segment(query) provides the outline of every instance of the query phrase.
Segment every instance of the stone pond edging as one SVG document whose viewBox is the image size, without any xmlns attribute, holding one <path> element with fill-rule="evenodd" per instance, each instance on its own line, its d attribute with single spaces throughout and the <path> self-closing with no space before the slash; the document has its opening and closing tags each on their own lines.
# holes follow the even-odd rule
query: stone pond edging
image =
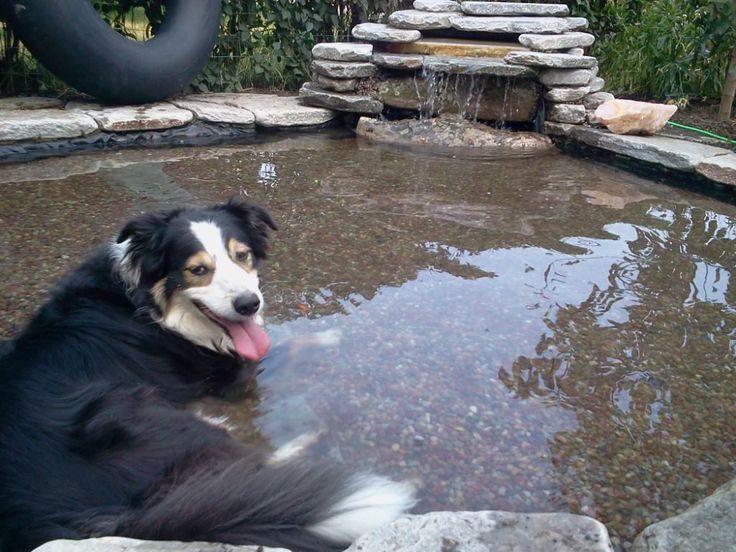
<svg viewBox="0 0 736 552">
<path fill-rule="evenodd" d="M 603 524 L 586 516 L 562 513 L 540 514 L 524 514 L 495 511 L 473 512 L 432 512 L 421 515 L 407 515 L 361 537 L 344 552 L 462 552 L 484 552 L 496 550 L 512 550 L 518 552 L 613 552 L 607 530 Z M 117 537 L 104 537 L 79 541 L 63 540 L 48 542 L 33 552 L 290 552 L 284 549 L 255 546 L 237 546 L 215 543 L 185 543 L 168 541 L 146 541 Z"/>
</svg>

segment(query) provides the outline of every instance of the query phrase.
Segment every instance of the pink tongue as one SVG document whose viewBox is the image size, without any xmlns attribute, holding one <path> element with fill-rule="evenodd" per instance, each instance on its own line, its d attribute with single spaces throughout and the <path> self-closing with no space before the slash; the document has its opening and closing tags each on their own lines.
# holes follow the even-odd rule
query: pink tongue
<svg viewBox="0 0 736 552">
<path fill-rule="evenodd" d="M 226 328 L 232 340 L 236 350 L 239 355 L 249 360 L 258 360 L 264 357 L 270 346 L 270 340 L 266 333 L 258 324 L 251 320 L 246 320 L 242 322 L 223 321 Z"/>
</svg>

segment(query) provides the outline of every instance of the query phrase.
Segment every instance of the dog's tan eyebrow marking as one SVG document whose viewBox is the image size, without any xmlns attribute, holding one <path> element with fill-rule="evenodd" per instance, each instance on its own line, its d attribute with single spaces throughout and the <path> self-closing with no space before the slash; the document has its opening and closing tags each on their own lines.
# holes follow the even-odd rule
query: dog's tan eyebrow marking
<svg viewBox="0 0 736 552">
<path fill-rule="evenodd" d="M 227 242 L 227 248 L 230 259 L 248 272 L 255 272 L 253 264 L 253 252 L 246 244 L 234 238 L 229 238 Z M 238 259 L 238 254 L 247 254 L 244 259 Z"/>
<path fill-rule="evenodd" d="M 208 252 L 202 250 L 189 257 L 185 263 L 185 267 L 182 273 L 184 282 L 187 287 L 206 286 L 210 284 L 213 278 L 215 270 L 215 264 L 214 260 Z M 199 267 L 204 267 L 207 271 L 202 274 L 196 274 L 193 270 Z"/>
</svg>

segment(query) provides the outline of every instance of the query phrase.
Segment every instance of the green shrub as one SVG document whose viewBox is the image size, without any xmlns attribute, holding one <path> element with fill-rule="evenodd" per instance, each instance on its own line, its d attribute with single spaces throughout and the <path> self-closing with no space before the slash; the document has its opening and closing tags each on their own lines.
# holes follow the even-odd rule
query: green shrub
<svg viewBox="0 0 736 552">
<path fill-rule="evenodd" d="M 588 17 L 598 40 L 591 53 L 599 58 L 601 70 L 610 90 L 618 94 L 658 99 L 673 98 L 693 98 L 716 99 L 720 95 L 731 50 L 736 42 L 736 22 L 728 22 L 714 12 L 713 7 L 719 1 L 675 0 L 576 0 L 570 3 L 575 13 Z"/>
</svg>

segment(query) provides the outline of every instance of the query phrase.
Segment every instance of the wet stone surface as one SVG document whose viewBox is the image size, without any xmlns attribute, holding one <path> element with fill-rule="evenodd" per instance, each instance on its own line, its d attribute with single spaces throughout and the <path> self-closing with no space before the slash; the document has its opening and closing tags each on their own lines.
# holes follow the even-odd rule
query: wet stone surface
<svg viewBox="0 0 736 552">
<path fill-rule="evenodd" d="M 244 397 L 229 403 L 213 399 L 200 405 L 209 415 L 228 415 L 238 437 L 277 445 L 310 428 L 325 431 L 312 453 L 349 465 L 422 481 L 417 514 L 431 510 L 505 510 L 519 512 L 569 512 L 593 516 L 607 525 L 616 549 L 625 551 L 644 526 L 681 512 L 733 477 L 736 452 L 736 295 L 732 272 L 736 262 L 736 208 L 730 196 L 714 198 L 648 181 L 598 164 L 561 155 L 539 158 L 467 159 L 425 155 L 360 145 L 354 139 L 327 133 L 246 146 L 177 150 L 148 161 L 145 152 L 129 151 L 98 171 L 49 181 L 33 179 L 34 164 L 23 165 L 23 179 L 2 180 L 12 166 L 1 166 L 0 261 L 5 269 L 0 296 L 0 330 L 5 338 L 19 330 L 55 280 L 94 246 L 111 239 L 125 219 L 142 211 L 186 204 L 210 204 L 238 193 L 269 206 L 280 227 L 262 275 L 267 305 L 267 329 L 276 345 L 264 362 L 255 388 L 243 387 Z M 40 166 L 48 176 L 51 160 Z"/>
</svg>

